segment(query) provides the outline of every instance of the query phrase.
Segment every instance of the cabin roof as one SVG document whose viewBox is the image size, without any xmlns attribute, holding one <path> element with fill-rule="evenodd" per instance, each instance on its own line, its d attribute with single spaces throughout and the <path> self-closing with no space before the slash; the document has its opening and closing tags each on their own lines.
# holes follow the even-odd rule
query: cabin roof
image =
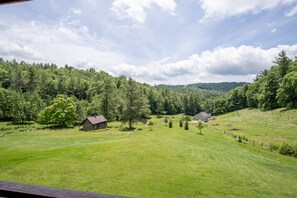
<svg viewBox="0 0 297 198">
<path fill-rule="evenodd" d="M 93 124 L 94 126 L 94 124 L 98 124 L 103 122 L 107 122 L 107 120 L 104 116 L 100 115 L 98 116 L 91 116 L 87 118 L 86 119 L 90 121 L 92 125 Z"/>
</svg>

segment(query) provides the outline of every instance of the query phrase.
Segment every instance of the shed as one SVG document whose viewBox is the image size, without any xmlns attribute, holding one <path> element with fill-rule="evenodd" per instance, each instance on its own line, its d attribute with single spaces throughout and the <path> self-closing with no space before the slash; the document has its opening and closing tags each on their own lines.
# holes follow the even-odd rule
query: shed
<svg viewBox="0 0 297 198">
<path fill-rule="evenodd" d="M 107 126 L 107 120 L 104 116 L 100 115 L 98 116 L 93 116 L 86 118 L 83 122 L 83 128 L 81 129 L 86 130 L 92 130 L 106 128 Z"/>
<path fill-rule="evenodd" d="M 205 112 L 202 112 L 198 113 L 198 114 L 194 116 L 193 120 L 198 121 L 200 120 L 204 122 L 208 122 L 210 120 L 211 116 L 211 114 Z"/>
</svg>

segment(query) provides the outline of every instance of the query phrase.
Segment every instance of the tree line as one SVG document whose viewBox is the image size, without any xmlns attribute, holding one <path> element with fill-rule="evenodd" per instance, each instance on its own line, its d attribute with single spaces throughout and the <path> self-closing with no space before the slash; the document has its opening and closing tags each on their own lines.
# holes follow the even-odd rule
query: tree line
<svg viewBox="0 0 297 198">
<path fill-rule="evenodd" d="M 215 115 L 218 115 L 237 110 L 245 108 L 258 108 L 262 110 L 270 110 L 282 107 L 291 108 L 297 108 L 297 57 L 293 59 L 288 58 L 285 51 L 281 51 L 275 61 L 272 63 L 276 64 L 269 69 L 270 70 L 265 70 L 256 76 L 253 83 L 247 84 L 243 86 L 235 88 L 224 95 L 218 97 L 214 97 L 205 104 L 204 108 L 211 112 Z"/>
<path fill-rule="evenodd" d="M 55 122 L 58 123 L 57 118 L 65 116 L 65 112 L 73 108 L 66 110 L 67 103 L 75 107 L 75 118 L 78 123 L 82 122 L 87 116 L 103 115 L 109 120 L 117 120 L 126 121 L 131 124 L 137 118 L 131 118 L 132 115 L 142 120 L 150 114 L 172 114 L 185 113 L 189 115 L 193 115 L 200 112 L 203 104 L 206 100 L 204 96 L 198 93 L 180 93 L 142 83 L 138 83 L 131 79 L 124 76 L 114 77 L 103 71 L 98 72 L 93 69 L 81 70 L 67 65 L 60 67 L 54 64 L 39 64 L 35 63 L 31 64 L 22 61 L 18 62 L 14 60 L 10 61 L 6 61 L 0 58 L 0 120 L 5 121 L 23 122 L 36 121 L 51 123 Z M 59 115 L 55 115 L 56 118 L 49 116 L 53 110 L 57 108 L 61 110 Z M 60 123 L 60 125 L 70 125 L 66 123 Z"/>
<path fill-rule="evenodd" d="M 54 64 L 39 64 L 35 63 L 31 64 L 23 62 L 11 61 L 5 61 L 0 58 L 0 121 L 26 122 L 31 121 L 35 121 L 51 123 L 58 123 L 57 117 L 65 117 L 65 113 L 74 109 L 75 113 L 73 117 L 77 123 L 81 123 L 87 116 L 104 115 L 109 121 L 116 120 L 127 122 L 131 128 L 133 122 L 146 118 L 151 114 L 166 114 L 170 115 L 182 113 L 189 115 L 194 115 L 203 110 L 211 113 L 217 115 L 245 108 L 259 108 L 263 110 L 269 110 L 281 107 L 297 108 L 297 59 L 289 59 L 283 50 L 276 58 L 274 65 L 268 70 L 262 71 L 255 79 L 253 83 L 243 85 L 232 90 L 225 94 L 220 94 L 208 92 L 194 91 L 173 91 L 157 86 L 151 86 L 144 83 L 142 84 L 124 76 L 114 77 L 103 71 L 98 72 L 93 69 L 81 70 L 67 65 L 60 67 Z M 58 109 L 58 113 L 53 118 L 49 112 L 57 112 L 52 109 Z M 68 126 L 68 122 L 58 124 Z"/>
</svg>

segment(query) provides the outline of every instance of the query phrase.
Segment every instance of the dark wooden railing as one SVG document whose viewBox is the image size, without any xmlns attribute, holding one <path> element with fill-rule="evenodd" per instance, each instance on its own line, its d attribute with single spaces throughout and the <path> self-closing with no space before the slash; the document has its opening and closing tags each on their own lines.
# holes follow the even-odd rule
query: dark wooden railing
<svg viewBox="0 0 297 198">
<path fill-rule="evenodd" d="M 38 198 L 42 198 L 40 197 L 49 198 L 53 198 L 57 197 L 62 198 L 120 198 L 119 196 L 115 196 L 95 193 L 78 191 L 74 190 L 69 190 L 56 188 L 52 188 L 32 185 L 13 182 L 0 181 L 0 197 L 21 197 L 29 198 L 27 197 Z"/>
</svg>

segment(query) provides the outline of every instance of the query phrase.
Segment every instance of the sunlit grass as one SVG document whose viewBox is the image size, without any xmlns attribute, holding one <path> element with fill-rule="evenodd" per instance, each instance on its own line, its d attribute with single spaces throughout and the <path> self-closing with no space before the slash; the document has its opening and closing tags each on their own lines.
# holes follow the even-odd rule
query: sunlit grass
<svg viewBox="0 0 297 198">
<path fill-rule="evenodd" d="M 152 118 L 156 122 L 151 131 L 141 123 L 135 126 L 135 131 L 121 131 L 119 122 L 109 123 L 110 128 L 97 131 L 80 131 L 78 127 L 72 129 L 56 130 L 41 130 L 28 132 L 8 134 L 0 138 L 0 180 L 14 181 L 47 186 L 135 197 L 269 197 L 295 197 L 297 193 L 297 162 L 295 158 L 283 156 L 276 153 L 272 153 L 243 144 L 238 143 L 228 136 L 214 132 L 208 127 L 202 130 L 203 135 L 198 135 L 198 131 L 193 124 L 190 124 L 190 131 L 186 131 L 178 126 L 179 117 L 177 115 L 172 130 L 162 122 L 162 118 Z"/>
</svg>

